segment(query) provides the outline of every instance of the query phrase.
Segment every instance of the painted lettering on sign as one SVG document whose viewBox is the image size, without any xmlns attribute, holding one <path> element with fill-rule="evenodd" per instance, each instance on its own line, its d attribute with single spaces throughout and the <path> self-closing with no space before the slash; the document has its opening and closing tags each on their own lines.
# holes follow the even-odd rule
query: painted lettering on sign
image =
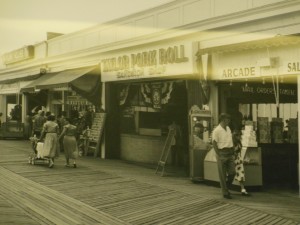
<svg viewBox="0 0 300 225">
<path fill-rule="evenodd" d="M 34 46 L 26 46 L 26 47 L 19 49 L 13 51 L 5 54 L 3 56 L 3 60 L 5 64 L 9 64 L 14 63 L 25 60 L 30 59 L 34 57 Z"/>
<path fill-rule="evenodd" d="M 287 64 L 288 72 L 300 72 L 300 62 L 291 62 Z"/>
<path fill-rule="evenodd" d="M 179 46 L 174 46 L 166 48 L 161 48 L 157 50 L 153 50 L 136 53 L 133 53 L 129 55 L 125 55 L 106 59 L 101 60 L 101 66 L 102 72 L 118 72 L 118 77 L 128 76 L 130 74 L 141 74 L 140 72 L 136 72 L 146 67 L 150 67 L 148 72 L 153 75 L 156 71 L 160 73 L 164 71 L 163 67 L 158 67 L 164 65 L 177 63 L 188 62 L 189 58 L 185 56 L 185 52 L 184 45 Z"/>
<path fill-rule="evenodd" d="M 231 68 L 223 69 L 222 78 L 226 79 L 227 78 L 237 78 L 248 77 L 252 77 L 256 75 L 255 72 L 255 67 L 246 67 L 242 68 Z"/>
<path fill-rule="evenodd" d="M 269 95 L 273 95 L 274 93 L 274 89 L 271 87 L 264 87 L 260 86 L 256 87 L 252 86 L 242 86 L 241 88 L 243 93 L 256 94 Z M 279 93 L 280 95 L 291 96 L 296 96 L 297 94 L 296 90 L 294 89 L 285 88 L 281 88 L 279 89 Z"/>
</svg>

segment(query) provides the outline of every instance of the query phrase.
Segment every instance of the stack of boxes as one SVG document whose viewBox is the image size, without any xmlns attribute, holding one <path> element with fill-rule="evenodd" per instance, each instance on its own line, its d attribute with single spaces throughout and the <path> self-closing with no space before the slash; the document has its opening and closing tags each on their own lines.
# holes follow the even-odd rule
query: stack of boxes
<svg viewBox="0 0 300 225">
<path fill-rule="evenodd" d="M 283 143 L 283 128 L 284 124 L 282 118 L 272 118 L 271 125 L 271 139 L 272 143 Z"/>
<path fill-rule="evenodd" d="M 258 135 L 259 143 L 270 143 L 271 141 L 270 129 L 270 125 L 268 119 L 268 117 L 258 117 L 257 120 Z"/>
<path fill-rule="evenodd" d="M 288 128 L 288 135 L 290 143 L 298 143 L 298 119 L 296 118 L 294 119 L 289 119 Z"/>
<path fill-rule="evenodd" d="M 256 140 L 256 134 L 253 128 L 253 125 L 245 125 L 245 129 L 241 132 L 243 132 L 242 135 L 241 140 L 243 148 L 244 147 L 257 147 L 258 145 L 257 141 Z"/>
</svg>

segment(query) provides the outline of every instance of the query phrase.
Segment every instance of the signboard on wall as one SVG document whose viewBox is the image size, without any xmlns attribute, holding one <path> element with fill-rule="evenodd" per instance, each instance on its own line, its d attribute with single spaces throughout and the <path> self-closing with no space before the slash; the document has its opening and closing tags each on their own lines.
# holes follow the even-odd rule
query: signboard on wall
<svg viewBox="0 0 300 225">
<path fill-rule="evenodd" d="M 30 45 L 10 52 L 3 55 L 3 61 L 5 65 L 18 62 L 33 58 L 34 54 L 34 46 Z"/>
<path fill-rule="evenodd" d="M 224 88 L 229 89 L 231 92 L 233 97 L 234 96 L 240 99 L 240 103 L 245 102 L 250 103 L 248 102 L 259 103 L 275 103 L 275 95 L 274 93 L 275 91 L 272 83 L 264 83 L 266 84 L 260 83 L 235 83 L 230 86 L 227 85 L 229 84 L 225 84 Z M 282 103 L 296 103 L 297 101 L 297 84 L 290 84 L 280 83 L 279 86 L 279 101 Z"/>
<path fill-rule="evenodd" d="M 116 81 L 147 78 L 193 74 L 192 43 L 186 44 L 179 43 L 174 45 L 160 46 L 153 48 L 145 48 L 137 50 L 124 52 L 114 55 L 109 55 L 101 60 L 101 72 L 102 82 Z"/>
<path fill-rule="evenodd" d="M 245 80 L 253 78 L 273 76 L 276 75 L 295 75 L 300 74 L 300 50 L 299 46 L 287 46 L 278 47 L 258 49 L 250 49 L 246 51 L 240 51 L 226 52 L 218 54 L 213 54 L 213 71 L 212 75 L 214 80 Z"/>
</svg>

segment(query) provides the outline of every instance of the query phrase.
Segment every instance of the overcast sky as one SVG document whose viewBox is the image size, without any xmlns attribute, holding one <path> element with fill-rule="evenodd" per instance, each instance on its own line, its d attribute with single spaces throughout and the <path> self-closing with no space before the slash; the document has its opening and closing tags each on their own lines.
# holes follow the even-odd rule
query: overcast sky
<svg viewBox="0 0 300 225">
<path fill-rule="evenodd" d="M 117 18 L 160 5 L 174 0 L 0 0 L 0 56 L 7 52 L 46 40 L 46 33 L 49 32 L 68 33 L 82 29 Z"/>
</svg>

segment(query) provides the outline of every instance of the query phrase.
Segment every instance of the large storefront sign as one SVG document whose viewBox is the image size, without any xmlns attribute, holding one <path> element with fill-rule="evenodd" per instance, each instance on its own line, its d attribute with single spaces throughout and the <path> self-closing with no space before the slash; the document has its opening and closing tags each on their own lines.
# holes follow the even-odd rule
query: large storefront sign
<svg viewBox="0 0 300 225">
<path fill-rule="evenodd" d="M 281 73 L 286 74 L 300 74 L 300 56 L 298 59 L 286 61 L 283 62 L 281 68 Z"/>
<path fill-rule="evenodd" d="M 218 80 L 247 80 L 247 79 L 280 75 L 293 75 L 300 74 L 300 46 L 295 47 L 295 46 L 283 46 L 269 49 L 249 49 L 248 51 L 234 52 L 230 52 L 219 54 L 214 54 L 213 59 L 213 79 Z"/>
<path fill-rule="evenodd" d="M 150 78 L 163 76 L 191 74 L 193 73 L 192 55 L 192 44 L 183 44 L 164 46 L 160 46 L 154 49 L 143 49 L 136 51 L 120 53 L 121 54 L 109 56 L 101 60 L 101 74 L 103 82 L 125 80 L 133 79 Z"/>
<path fill-rule="evenodd" d="M 7 53 L 3 55 L 3 61 L 5 65 L 18 62 L 33 58 L 34 54 L 34 46 L 26 46 L 26 47 L 15 50 L 11 52 Z"/>
</svg>

